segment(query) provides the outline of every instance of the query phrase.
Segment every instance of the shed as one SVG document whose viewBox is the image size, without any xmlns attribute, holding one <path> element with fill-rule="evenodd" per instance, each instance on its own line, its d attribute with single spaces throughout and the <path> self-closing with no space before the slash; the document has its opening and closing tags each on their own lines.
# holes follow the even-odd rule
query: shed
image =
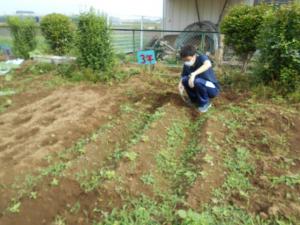
<svg viewBox="0 0 300 225">
<path fill-rule="evenodd" d="M 163 0 L 163 29 L 166 30 L 165 37 L 176 49 L 187 43 L 191 43 L 198 46 L 202 46 L 204 51 L 214 53 L 219 47 L 220 40 L 219 29 L 220 22 L 230 7 L 237 4 L 245 4 L 254 5 L 263 2 L 280 4 L 285 3 L 292 2 L 292 0 Z"/>
<path fill-rule="evenodd" d="M 207 21 L 215 25 L 218 25 L 226 10 L 231 6 L 235 4 L 244 3 L 253 5 L 255 0 L 164 0 L 163 13 L 163 26 L 165 30 L 183 30 L 192 24 L 196 22 L 200 22 Z"/>
</svg>

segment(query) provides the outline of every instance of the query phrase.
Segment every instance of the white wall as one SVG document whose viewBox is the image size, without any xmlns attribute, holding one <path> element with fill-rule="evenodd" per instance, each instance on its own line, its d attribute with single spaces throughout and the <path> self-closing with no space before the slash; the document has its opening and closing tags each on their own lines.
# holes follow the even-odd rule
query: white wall
<svg viewBox="0 0 300 225">
<path fill-rule="evenodd" d="M 164 0 L 164 29 L 169 30 L 182 30 L 191 24 L 198 21 L 197 13 L 195 4 L 195 0 Z M 222 11 L 224 4 L 226 0 L 198 0 L 200 19 L 202 21 L 210 21 L 216 24 Z M 249 4 L 253 4 L 254 0 L 230 0 L 230 5 L 237 4 L 241 2 L 245 2 Z"/>
</svg>

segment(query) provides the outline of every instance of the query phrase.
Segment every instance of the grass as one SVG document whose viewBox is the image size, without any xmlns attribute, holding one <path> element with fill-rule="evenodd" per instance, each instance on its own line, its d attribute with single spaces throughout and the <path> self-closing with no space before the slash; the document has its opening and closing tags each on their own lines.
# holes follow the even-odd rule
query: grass
<svg viewBox="0 0 300 225">
<path fill-rule="evenodd" d="M 238 191 L 242 196 L 246 195 L 247 191 L 252 189 L 250 182 L 247 176 L 251 174 L 253 174 L 254 170 L 253 165 L 249 162 L 250 155 L 249 151 L 246 149 L 242 147 L 238 148 L 230 155 L 225 159 L 225 165 L 228 169 L 229 170 L 229 174 L 224 184 L 225 189 L 231 191 Z"/>
<path fill-rule="evenodd" d="M 285 175 L 278 177 L 271 177 L 272 186 L 273 185 L 284 184 L 288 186 L 293 187 L 300 184 L 300 175 L 298 174 L 294 174 L 290 175 Z"/>
<path fill-rule="evenodd" d="M 85 191 L 85 192 L 89 192 L 97 188 L 106 180 L 112 180 L 117 178 L 114 170 L 104 169 L 106 168 L 102 168 L 99 170 L 90 172 L 86 170 L 78 174 L 77 175 L 77 179 L 81 186 Z"/>
<path fill-rule="evenodd" d="M 175 208 L 177 203 L 181 201 L 176 195 L 172 196 L 166 196 L 162 195 L 160 203 L 149 198 L 145 196 L 143 196 L 137 199 L 130 201 L 129 204 L 124 205 L 121 210 L 113 210 L 111 214 L 106 217 L 103 222 L 94 222 L 93 225 L 113 225 L 111 224 L 134 225 L 149 224 L 158 225 L 163 223 L 166 224 L 174 224 L 174 214 Z"/>
<path fill-rule="evenodd" d="M 165 174 L 169 177 L 174 176 L 176 176 L 177 170 L 178 160 L 177 162 L 176 152 L 181 145 L 186 135 L 184 129 L 188 125 L 181 122 L 176 122 L 172 123 L 174 124 L 168 129 L 167 140 L 167 148 L 161 150 L 157 156 L 156 159 L 158 168 Z"/>
<path fill-rule="evenodd" d="M 166 178 L 173 184 L 175 193 L 182 193 L 191 186 L 199 175 L 202 175 L 198 164 L 193 162 L 197 154 L 203 152 L 203 150 L 199 144 L 199 137 L 196 133 L 200 132 L 203 124 L 206 120 L 208 118 L 204 116 L 195 121 L 188 121 L 183 118 L 179 121 L 174 121 L 170 128 L 168 129 L 167 138 L 167 147 L 161 150 L 156 157 L 157 167 Z"/>
</svg>

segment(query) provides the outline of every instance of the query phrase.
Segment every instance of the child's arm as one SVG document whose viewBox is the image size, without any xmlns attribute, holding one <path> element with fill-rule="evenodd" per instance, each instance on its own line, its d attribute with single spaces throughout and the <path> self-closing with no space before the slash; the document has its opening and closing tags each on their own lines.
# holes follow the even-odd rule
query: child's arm
<svg viewBox="0 0 300 225">
<path fill-rule="evenodd" d="M 208 59 L 206 60 L 205 60 L 202 66 L 192 73 L 191 73 L 189 81 L 189 86 L 192 88 L 194 88 L 194 81 L 196 77 L 197 76 L 201 74 L 206 71 L 212 67 L 212 65 L 209 59 Z"/>
</svg>

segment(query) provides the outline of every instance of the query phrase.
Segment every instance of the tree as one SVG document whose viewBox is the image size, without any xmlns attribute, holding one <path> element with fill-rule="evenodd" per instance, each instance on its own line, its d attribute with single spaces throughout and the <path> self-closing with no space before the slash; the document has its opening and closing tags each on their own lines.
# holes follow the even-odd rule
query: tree
<svg viewBox="0 0 300 225">
<path fill-rule="evenodd" d="M 105 17 L 101 15 L 97 15 L 93 10 L 86 13 L 82 13 L 79 18 L 77 35 L 78 37 L 77 44 L 79 51 L 79 58 L 78 58 L 80 65 L 84 66 L 84 67 L 93 69 L 95 71 L 104 72 L 101 78 L 106 79 L 107 74 L 111 71 L 114 63 L 114 56 L 109 27 L 107 21 Z"/>
<path fill-rule="evenodd" d="M 239 56 L 243 63 L 242 71 L 245 71 L 248 63 L 251 59 L 253 55 L 256 50 L 256 44 L 255 40 L 258 33 L 261 25 L 264 19 L 264 15 L 267 9 L 267 5 L 248 6 L 250 5 L 237 5 L 232 8 L 228 14 L 223 20 L 221 24 L 221 31 L 225 36 L 225 44 L 233 49 L 235 53 Z"/>
<path fill-rule="evenodd" d="M 50 46 L 51 49 L 55 54 L 62 55 L 66 54 L 70 49 L 72 46 L 74 39 L 75 27 L 71 20 L 67 16 L 60 14 L 55 13 L 47 15 L 46 16 L 42 18 L 40 26 L 43 35 Z"/>
<path fill-rule="evenodd" d="M 260 51 L 260 54 L 258 62 L 259 72 L 258 74 L 260 79 L 267 83 L 276 83 L 278 88 L 284 93 L 287 93 L 295 91 L 297 87 L 300 87 L 300 4 L 294 4 L 290 5 L 285 5 L 268 13 L 257 38 L 257 45 Z"/>
<path fill-rule="evenodd" d="M 20 57 L 27 59 L 29 58 L 29 52 L 33 51 L 36 47 L 37 43 L 36 38 L 36 25 L 34 20 L 30 18 L 27 18 L 21 19 L 18 17 L 8 17 L 7 21 L 13 38 L 13 52 L 15 56 Z"/>
</svg>

